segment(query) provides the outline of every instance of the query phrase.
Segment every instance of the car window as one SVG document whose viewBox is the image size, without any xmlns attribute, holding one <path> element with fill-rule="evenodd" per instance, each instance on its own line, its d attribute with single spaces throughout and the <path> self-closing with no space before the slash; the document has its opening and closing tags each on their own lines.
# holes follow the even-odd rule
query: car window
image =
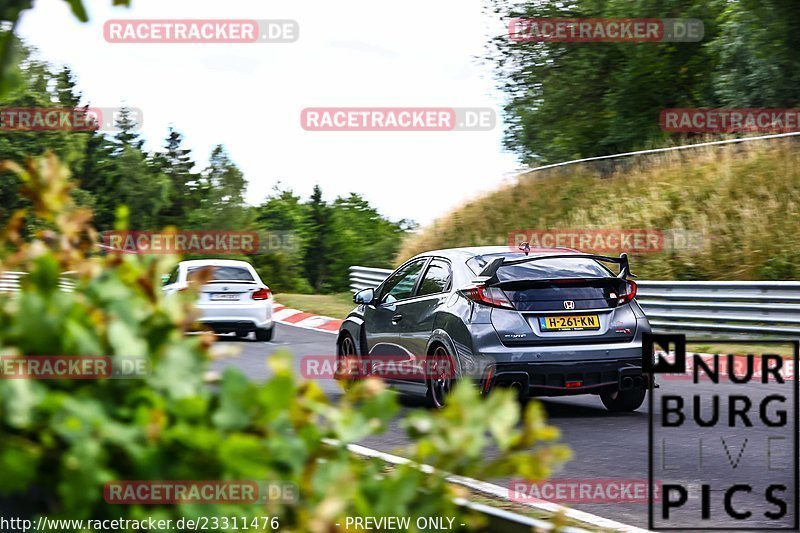
<svg viewBox="0 0 800 533">
<path fill-rule="evenodd" d="M 169 277 L 165 283 L 165 285 L 170 285 L 176 283 L 178 279 L 179 272 L 179 268 L 177 267 L 175 268 L 174 268 Z"/>
<path fill-rule="evenodd" d="M 202 270 L 211 268 L 211 276 L 210 281 L 254 281 L 253 277 L 248 269 L 242 267 L 228 266 L 198 266 L 189 268 L 187 274 L 187 279 L 191 280 L 196 278 Z"/>
<path fill-rule="evenodd" d="M 571 258 L 569 259 L 546 259 L 501 267 L 497 272 L 497 276 L 500 281 L 510 281 L 524 279 L 533 280 L 565 278 L 606 277 L 613 276 L 613 273 L 595 260 L 582 258 Z M 499 254 L 491 254 L 474 257 L 467 261 L 469 268 L 477 275 L 492 260 L 498 257 L 518 258 L 518 255 L 510 256 Z"/>
<path fill-rule="evenodd" d="M 425 261 L 424 259 L 407 264 L 390 277 L 384 286 L 382 300 L 384 302 L 388 302 L 405 299 L 411 297 L 415 285 L 418 279 Z"/>
<path fill-rule="evenodd" d="M 418 292 L 418 296 L 440 293 L 446 291 L 450 280 L 450 270 L 449 266 L 445 261 L 439 260 L 433 260 L 425 273 Z"/>
</svg>

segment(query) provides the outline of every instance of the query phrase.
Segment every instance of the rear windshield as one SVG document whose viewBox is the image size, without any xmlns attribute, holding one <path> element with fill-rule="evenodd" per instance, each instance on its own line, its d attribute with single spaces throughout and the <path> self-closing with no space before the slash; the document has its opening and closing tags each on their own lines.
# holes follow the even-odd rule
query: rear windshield
<svg viewBox="0 0 800 533">
<path fill-rule="evenodd" d="M 575 259 L 545 259 L 516 265 L 504 266 L 497 270 L 498 281 L 503 282 L 521 280 L 535 280 L 569 278 L 606 277 L 614 275 L 611 271 L 593 259 Z M 469 267 L 477 276 L 485 266 L 497 257 L 504 257 L 510 259 L 517 259 L 525 256 L 517 254 L 513 255 L 501 254 L 490 254 L 474 257 L 466 262 Z"/>
<path fill-rule="evenodd" d="M 503 291 L 515 308 L 521 311 L 539 311 L 564 310 L 564 301 L 572 301 L 575 310 L 616 307 L 619 296 L 625 292 L 625 281 L 617 278 L 606 277 L 577 280 L 534 281 L 528 280 L 505 282 L 502 286 Z"/>
<path fill-rule="evenodd" d="M 187 279 L 191 280 L 197 277 L 204 269 L 211 269 L 211 276 L 210 281 L 255 281 L 248 269 L 242 267 L 228 266 L 200 266 L 189 268 L 187 272 Z"/>
</svg>

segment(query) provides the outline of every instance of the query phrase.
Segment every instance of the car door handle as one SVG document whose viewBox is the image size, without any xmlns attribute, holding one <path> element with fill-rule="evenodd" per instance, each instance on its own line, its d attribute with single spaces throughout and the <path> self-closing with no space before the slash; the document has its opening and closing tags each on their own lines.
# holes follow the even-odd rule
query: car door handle
<svg viewBox="0 0 800 533">
<path fill-rule="evenodd" d="M 394 315 L 391 320 L 394 325 L 395 323 L 395 325 L 402 320 L 403 316 L 402 314 L 396 314 L 398 315 Z"/>
</svg>

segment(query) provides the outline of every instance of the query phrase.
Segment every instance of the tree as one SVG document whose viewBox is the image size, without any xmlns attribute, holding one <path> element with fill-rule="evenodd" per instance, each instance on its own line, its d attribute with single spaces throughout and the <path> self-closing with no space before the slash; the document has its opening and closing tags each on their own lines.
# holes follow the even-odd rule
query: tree
<svg viewBox="0 0 800 533">
<path fill-rule="evenodd" d="M 528 163 L 544 163 L 623 152 L 666 142 L 670 137 L 660 129 L 659 116 L 662 109 L 681 107 L 794 107 L 800 97 L 800 17 L 794 1 L 786 0 L 755 1 L 691 0 L 635 0 L 623 3 L 611 0 L 576 0 L 567 3 L 503 0 L 491 0 L 491 12 L 507 20 L 513 17 L 614 18 L 697 18 L 704 22 L 703 42 L 685 43 L 512 43 L 506 34 L 493 39 L 486 59 L 494 66 L 499 85 L 507 95 L 505 145 Z"/>
<path fill-rule="evenodd" d="M 250 257 L 262 277 L 277 292 L 290 292 L 311 293 L 312 288 L 305 276 L 305 256 L 308 244 L 308 237 L 305 232 L 308 215 L 308 209 L 299 196 L 294 194 L 291 189 L 284 188 L 280 182 L 274 186 L 271 194 L 255 210 L 256 223 L 261 241 L 266 240 L 267 246 L 263 246 L 259 253 Z M 269 239 L 272 234 L 290 237 L 293 246 L 288 248 L 271 249 Z"/>
<path fill-rule="evenodd" d="M 112 194 L 116 205 L 127 205 L 130 211 L 130 228 L 139 230 L 150 229 L 158 229 L 160 224 L 159 215 L 169 200 L 170 183 L 168 177 L 161 172 L 162 169 L 149 163 L 145 155 L 131 146 L 126 146 L 116 159 L 112 179 L 116 186 Z"/>
<path fill-rule="evenodd" d="M 159 214 L 159 223 L 163 226 L 171 225 L 183 228 L 187 221 L 188 214 L 199 205 L 198 184 L 198 176 L 192 172 L 195 164 L 190 155 L 191 150 L 182 148 L 182 135 L 170 126 L 165 146 L 165 151 L 157 154 L 155 160 L 157 167 L 168 178 L 170 187 L 167 204 Z"/>
<path fill-rule="evenodd" d="M 115 146 L 106 136 L 98 132 L 93 132 L 87 141 L 83 158 L 76 165 L 76 175 L 80 188 L 88 193 L 91 199 L 89 203 L 93 210 L 95 218 L 95 225 L 101 230 L 108 230 L 114 227 L 116 209 L 120 200 L 115 196 L 116 184 L 115 168 L 116 162 L 114 158 Z"/>
<path fill-rule="evenodd" d="M 728 2 L 719 17 L 720 36 L 709 45 L 717 59 L 713 75 L 715 93 L 723 106 L 748 108 L 752 107 L 795 108 L 800 101 L 800 15 L 796 1 L 790 0 L 739 0 L 735 2 Z"/>
<path fill-rule="evenodd" d="M 138 131 L 140 126 L 130 108 L 124 105 L 120 109 L 119 113 L 115 119 L 115 125 L 118 131 L 115 133 L 114 138 L 121 148 L 125 146 L 130 146 L 136 149 L 141 150 L 144 142 Z"/>
<path fill-rule="evenodd" d="M 69 67 L 64 67 L 56 77 L 56 83 L 55 90 L 57 97 L 58 103 L 65 108 L 77 108 L 81 102 L 82 94 L 77 90 L 75 77 Z"/>
<path fill-rule="evenodd" d="M 22 12 L 33 7 L 33 0 L 4 0 L 0 5 L 0 21 L 8 22 L 11 28 L 0 30 L 0 99 L 5 97 L 22 83 L 19 68 L 19 51 L 18 46 L 19 42 L 15 34 L 16 27 Z M 83 22 L 88 22 L 88 16 L 84 7 L 82 0 L 65 0 L 71 8 L 73 15 Z M 112 0 L 113 5 L 129 5 L 131 0 Z"/>
<path fill-rule="evenodd" d="M 328 241 L 330 248 L 336 252 L 330 255 L 330 267 L 328 284 L 331 291 L 347 291 L 349 287 L 349 267 L 353 265 L 367 265 L 377 267 L 392 267 L 405 231 L 400 223 L 395 223 L 383 218 L 360 194 L 352 193 L 348 196 L 336 198 L 331 207 L 331 217 Z"/>
<path fill-rule="evenodd" d="M 315 185 L 308 204 L 308 217 L 303 229 L 307 239 L 307 246 L 304 261 L 304 270 L 307 278 L 313 288 L 318 291 L 322 291 L 326 286 L 332 248 L 329 238 L 331 234 L 331 208 L 323 199 L 320 185 Z"/>
<path fill-rule="evenodd" d="M 209 160 L 209 165 L 199 177 L 198 189 L 199 205 L 189 216 L 189 225 L 193 228 L 220 229 L 243 229 L 249 221 L 249 209 L 245 206 L 244 195 L 248 184 L 243 173 L 232 160 L 222 145 L 217 145 L 212 150 Z"/>
<path fill-rule="evenodd" d="M 73 107 L 79 104 L 80 95 L 75 89 L 74 77 L 67 68 L 55 74 L 50 65 L 31 57 L 31 49 L 18 42 L 15 49 L 22 64 L 17 72 L 19 79 L 14 91 L 8 92 L 0 100 L 0 108 L 57 107 Z M 1 129 L 0 134 L 0 158 L 22 163 L 30 156 L 42 155 L 46 150 L 51 150 L 70 165 L 75 165 L 81 157 L 88 139 L 92 136 L 92 132 L 48 131 L 16 131 L 12 129 Z M 18 195 L 19 178 L 9 173 L 3 173 L 0 177 L 0 224 L 5 223 L 14 210 L 27 205 L 26 200 Z"/>
</svg>

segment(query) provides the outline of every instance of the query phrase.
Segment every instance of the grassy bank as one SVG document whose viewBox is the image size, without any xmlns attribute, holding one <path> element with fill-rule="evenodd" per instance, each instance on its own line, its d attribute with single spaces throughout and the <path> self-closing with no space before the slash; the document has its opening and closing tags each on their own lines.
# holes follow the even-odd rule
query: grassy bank
<svg viewBox="0 0 800 533">
<path fill-rule="evenodd" d="M 668 249 L 655 253 L 640 254 L 633 258 L 634 273 L 645 279 L 704 280 L 765 280 L 800 279 L 800 143 L 780 140 L 700 148 L 630 159 L 609 174 L 607 163 L 576 165 L 523 175 L 513 183 L 468 203 L 409 238 L 401 249 L 398 262 L 424 250 L 469 245 L 509 245 L 509 233 L 517 230 L 596 229 L 647 229 L 689 231 L 702 235 L 701 247 L 691 249 Z"/>
<path fill-rule="evenodd" d="M 350 311 L 354 309 L 355 305 L 352 300 L 353 295 L 349 293 L 321 294 L 320 295 L 281 293 L 275 295 L 275 300 L 285 306 L 306 312 L 341 319 L 345 318 Z"/>
</svg>

